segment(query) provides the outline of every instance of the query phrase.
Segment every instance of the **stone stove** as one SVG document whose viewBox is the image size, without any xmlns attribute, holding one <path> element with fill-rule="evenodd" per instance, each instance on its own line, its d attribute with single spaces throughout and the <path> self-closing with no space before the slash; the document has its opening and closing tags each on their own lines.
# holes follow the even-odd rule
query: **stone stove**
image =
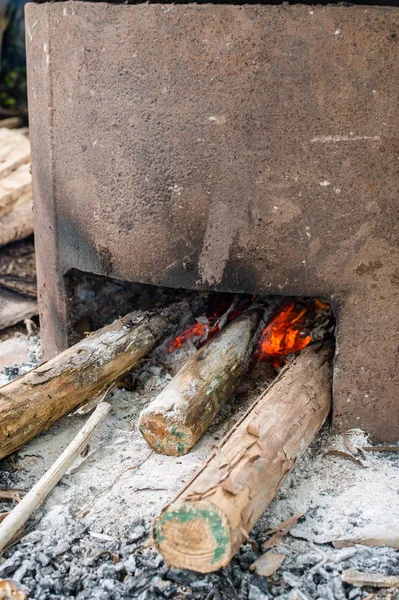
<svg viewBox="0 0 399 600">
<path fill-rule="evenodd" d="M 333 419 L 337 431 L 359 426 L 378 440 L 393 441 L 399 437 L 397 314 L 399 277 L 397 175 L 398 162 L 396 101 L 398 89 L 397 37 L 399 9 L 387 6 L 175 4 L 112 5 L 104 3 L 64 2 L 27 5 L 28 73 L 40 306 L 45 356 L 50 357 L 67 346 L 69 310 L 65 284 L 65 273 L 74 269 L 124 280 L 178 288 L 314 296 L 332 303 L 337 318 Z"/>
</svg>

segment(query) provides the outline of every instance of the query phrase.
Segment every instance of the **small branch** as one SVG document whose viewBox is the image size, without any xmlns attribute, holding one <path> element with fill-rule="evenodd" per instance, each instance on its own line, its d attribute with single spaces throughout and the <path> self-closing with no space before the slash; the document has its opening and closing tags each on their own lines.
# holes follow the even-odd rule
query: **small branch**
<svg viewBox="0 0 399 600">
<path fill-rule="evenodd" d="M 369 452 L 399 452 L 399 446 L 394 445 L 392 446 L 366 446 L 362 447 L 363 450 Z"/>
<path fill-rule="evenodd" d="M 85 425 L 53 465 L 0 524 L 0 552 L 2 552 L 15 535 L 21 530 L 31 515 L 41 504 L 49 493 L 60 480 L 82 451 L 87 445 L 95 430 L 111 409 L 111 405 L 107 403 L 102 403 L 96 409 Z"/>
</svg>

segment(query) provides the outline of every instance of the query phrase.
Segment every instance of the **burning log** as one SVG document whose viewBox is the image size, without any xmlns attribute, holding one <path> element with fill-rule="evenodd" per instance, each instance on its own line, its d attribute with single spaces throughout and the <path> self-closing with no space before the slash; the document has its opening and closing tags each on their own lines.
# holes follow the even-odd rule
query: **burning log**
<svg viewBox="0 0 399 600">
<path fill-rule="evenodd" d="M 252 310 L 236 318 L 190 358 L 169 384 L 147 408 L 140 414 L 139 429 L 148 443 L 156 452 L 175 456 L 187 453 L 206 430 L 222 406 L 230 397 L 246 368 L 251 351 L 255 333 L 260 320 L 259 310 Z"/>
<path fill-rule="evenodd" d="M 128 315 L 99 330 L 49 361 L 14 381 L 0 388 L 0 459 L 13 452 L 41 432 L 49 428 L 60 419 L 91 398 L 98 395 L 113 382 L 130 369 L 145 355 L 150 351 L 162 336 L 167 325 L 166 319 L 161 316 L 149 317 L 147 321 L 136 325 L 134 313 Z"/>
<path fill-rule="evenodd" d="M 163 511 L 154 523 L 154 536 L 156 545 L 168 564 L 175 567 L 192 569 L 204 573 L 214 571 L 227 565 L 247 537 L 249 532 L 273 498 L 293 466 L 299 453 L 307 447 L 327 417 L 331 406 L 331 345 L 326 343 L 308 347 L 284 369 L 265 393 L 261 395 L 255 403 L 178 495 Z"/>
</svg>

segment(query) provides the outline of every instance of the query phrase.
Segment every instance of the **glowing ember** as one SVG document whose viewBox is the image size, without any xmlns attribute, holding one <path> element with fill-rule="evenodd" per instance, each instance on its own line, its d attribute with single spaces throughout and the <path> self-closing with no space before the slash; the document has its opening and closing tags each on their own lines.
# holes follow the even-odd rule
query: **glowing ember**
<svg viewBox="0 0 399 600">
<path fill-rule="evenodd" d="M 181 347 L 184 343 L 191 339 L 194 341 L 200 339 L 209 329 L 209 325 L 198 322 L 193 325 L 184 331 L 179 335 L 169 344 L 168 348 L 168 352 L 170 353 Z"/>
<path fill-rule="evenodd" d="M 312 340 L 311 336 L 301 334 L 301 330 L 304 324 L 305 318 L 309 311 L 313 316 L 330 307 L 319 299 L 315 299 L 313 304 L 309 302 L 305 308 L 296 306 L 294 302 L 282 309 L 272 322 L 267 325 L 262 334 L 254 357 L 259 360 L 272 359 L 275 366 L 280 366 L 283 361 L 282 357 L 299 351 L 306 347 Z M 197 348 L 219 331 L 221 319 L 231 321 L 243 311 L 247 304 L 243 304 L 231 310 L 233 306 L 222 317 L 222 310 L 218 310 L 210 317 L 201 317 L 192 325 L 176 337 L 167 347 L 170 354 L 190 340 Z"/>
<path fill-rule="evenodd" d="M 320 312 L 325 309 L 329 308 L 329 305 L 321 301 L 320 299 L 316 298 L 315 301 L 315 310 L 316 314 Z"/>
</svg>

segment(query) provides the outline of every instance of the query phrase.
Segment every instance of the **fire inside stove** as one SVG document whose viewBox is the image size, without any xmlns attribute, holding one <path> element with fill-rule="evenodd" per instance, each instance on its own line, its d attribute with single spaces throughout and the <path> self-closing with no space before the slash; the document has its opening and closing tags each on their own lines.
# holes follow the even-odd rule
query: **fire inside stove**
<svg viewBox="0 0 399 600">
<path fill-rule="evenodd" d="M 268 388 L 286 365 L 293 361 L 300 352 L 311 345 L 320 344 L 334 335 L 335 320 L 331 307 L 319 298 L 306 298 L 181 290 L 125 282 L 73 271 L 69 276 L 70 303 L 72 316 L 70 336 L 73 341 L 126 313 L 132 313 L 139 322 L 157 314 L 166 319 L 164 334 L 156 346 L 124 382 L 131 390 L 144 390 L 151 393 L 151 400 L 142 413 L 139 425 L 141 432 L 154 451 L 166 454 L 181 455 L 189 451 L 226 405 L 233 406 L 235 402 L 241 409 L 248 405 L 259 392 Z"/>
<path fill-rule="evenodd" d="M 312 336 L 305 332 L 309 329 L 309 323 L 323 310 L 329 315 L 331 311 L 330 306 L 318 299 L 303 301 L 282 301 L 280 310 L 276 310 L 276 314 L 264 328 L 260 336 L 254 355 L 255 360 L 272 361 L 275 367 L 281 366 L 284 362 L 286 357 L 300 351 L 312 342 Z M 167 347 L 170 354 L 190 341 L 197 349 L 210 339 L 228 322 L 232 320 L 250 306 L 251 302 L 256 302 L 256 295 L 250 300 L 243 300 L 240 304 L 233 301 L 227 309 L 228 300 L 222 295 L 219 299 L 220 309 L 209 316 L 205 314 L 196 318 L 196 322 L 177 335 Z M 221 308 L 224 302 L 225 307 Z"/>
</svg>

